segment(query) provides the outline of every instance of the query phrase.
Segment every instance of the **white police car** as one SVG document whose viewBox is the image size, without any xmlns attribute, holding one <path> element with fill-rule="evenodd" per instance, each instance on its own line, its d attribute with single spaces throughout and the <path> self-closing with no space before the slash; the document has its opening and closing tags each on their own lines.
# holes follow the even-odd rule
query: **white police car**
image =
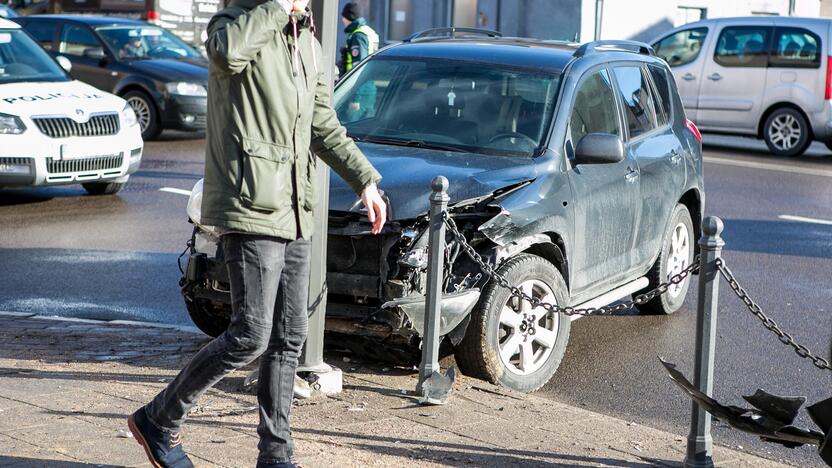
<svg viewBox="0 0 832 468">
<path fill-rule="evenodd" d="M 138 170 L 143 150 L 143 143 L 134 112 L 123 99 L 71 79 L 66 72 L 71 66 L 66 59 L 55 61 L 15 23 L 0 18 L 0 187 L 39 186 L 80 183 L 90 194 L 110 194 L 118 192 L 127 182 L 130 174 Z"/>
</svg>

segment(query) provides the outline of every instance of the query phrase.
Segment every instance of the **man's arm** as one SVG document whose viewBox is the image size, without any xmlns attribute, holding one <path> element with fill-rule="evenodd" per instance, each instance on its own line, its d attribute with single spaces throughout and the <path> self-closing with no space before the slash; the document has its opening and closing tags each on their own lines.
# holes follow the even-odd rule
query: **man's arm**
<svg viewBox="0 0 832 468">
<path fill-rule="evenodd" d="M 205 44 L 208 56 L 215 65 L 228 72 L 234 74 L 242 72 L 249 63 L 253 61 L 259 51 L 280 31 L 289 23 L 289 16 L 284 7 L 278 2 L 268 1 L 247 12 L 240 13 L 241 9 L 232 7 L 222 10 L 212 17 L 208 27 L 208 38 Z"/>
<path fill-rule="evenodd" d="M 369 53 L 369 40 L 367 35 L 359 32 L 352 36 L 350 51 L 353 57 L 353 68 L 359 62 L 368 57 Z"/>
</svg>

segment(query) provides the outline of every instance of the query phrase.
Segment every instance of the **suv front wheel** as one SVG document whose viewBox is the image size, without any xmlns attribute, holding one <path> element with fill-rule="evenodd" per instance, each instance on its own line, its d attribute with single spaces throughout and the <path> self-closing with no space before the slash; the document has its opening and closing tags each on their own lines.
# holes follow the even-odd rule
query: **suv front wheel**
<svg viewBox="0 0 832 468">
<path fill-rule="evenodd" d="M 460 369 L 464 374 L 475 377 L 522 392 L 532 392 L 547 383 L 555 373 L 562 359 L 568 341 L 571 323 L 569 317 L 558 313 L 550 313 L 541 307 L 533 308 L 529 302 L 512 296 L 509 290 L 491 280 L 484 290 L 479 303 L 472 313 L 465 337 L 455 350 L 455 359 Z M 506 261 L 498 270 L 512 285 L 519 288 L 528 295 L 556 305 L 565 305 L 568 295 L 565 283 L 560 273 L 553 264 L 538 256 L 527 254 L 521 254 Z"/>
</svg>

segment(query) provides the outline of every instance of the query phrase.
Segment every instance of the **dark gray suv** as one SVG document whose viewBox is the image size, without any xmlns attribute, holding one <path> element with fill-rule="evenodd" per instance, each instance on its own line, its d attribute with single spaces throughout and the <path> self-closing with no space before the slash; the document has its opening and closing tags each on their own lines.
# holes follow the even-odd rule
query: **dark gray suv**
<svg viewBox="0 0 832 468">
<path fill-rule="evenodd" d="M 331 183 L 327 270 L 327 343 L 407 365 L 418 362 L 424 316 L 424 290 L 427 259 L 427 214 L 431 180 L 439 174 L 449 178 L 450 214 L 477 251 L 515 285 L 533 297 L 562 305 L 602 306 L 653 287 L 692 263 L 704 202 L 700 135 L 694 124 L 687 120 L 668 66 L 645 44 L 630 42 L 596 42 L 583 45 L 506 37 L 474 31 L 444 30 L 423 33 L 371 56 L 337 84 L 333 103 L 347 130 L 384 177 L 381 186 L 389 200 L 389 223 L 380 235 L 371 235 L 368 221 L 354 192 L 335 175 Z M 462 372 L 522 391 L 533 391 L 547 382 L 559 366 L 569 337 L 570 318 L 519 301 L 484 274 L 449 235 L 447 249 L 441 327 L 446 352 L 453 352 Z M 189 202 L 189 217 L 196 226 L 182 289 L 193 322 L 213 336 L 225 330 L 230 312 L 226 275 L 214 228 L 199 223 L 200 184 Z M 641 313 L 671 314 L 682 306 L 690 283 L 686 280 L 640 308 Z"/>
</svg>

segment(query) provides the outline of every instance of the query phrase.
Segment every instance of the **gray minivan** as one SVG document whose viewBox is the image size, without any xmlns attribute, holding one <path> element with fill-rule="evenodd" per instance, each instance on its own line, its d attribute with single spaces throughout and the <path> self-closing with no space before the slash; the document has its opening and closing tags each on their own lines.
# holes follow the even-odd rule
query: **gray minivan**
<svg viewBox="0 0 832 468">
<path fill-rule="evenodd" d="M 813 140 L 822 141 L 832 150 L 832 74 L 828 46 L 832 32 L 830 19 L 786 17 L 739 17 L 705 20 L 687 24 L 666 33 L 652 44 L 656 53 L 671 66 L 687 116 L 703 131 L 748 135 L 764 139 L 770 150 L 776 155 L 793 156 L 802 154 Z"/>
</svg>

